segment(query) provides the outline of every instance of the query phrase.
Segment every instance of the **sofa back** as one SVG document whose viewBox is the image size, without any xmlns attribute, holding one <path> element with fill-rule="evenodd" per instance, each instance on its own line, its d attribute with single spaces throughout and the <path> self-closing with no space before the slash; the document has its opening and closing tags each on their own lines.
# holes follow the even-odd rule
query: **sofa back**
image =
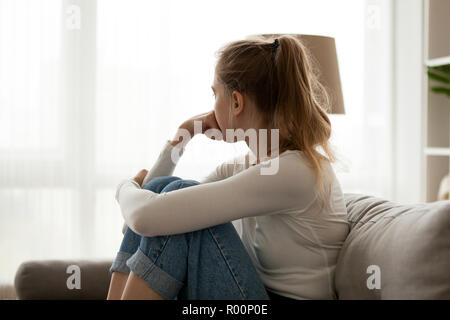
<svg viewBox="0 0 450 320">
<path fill-rule="evenodd" d="M 335 285 L 339 299 L 450 299 L 450 200 L 404 205 L 372 196 L 352 193 L 344 193 L 351 230 L 340 253 L 335 272 Z"/>
</svg>

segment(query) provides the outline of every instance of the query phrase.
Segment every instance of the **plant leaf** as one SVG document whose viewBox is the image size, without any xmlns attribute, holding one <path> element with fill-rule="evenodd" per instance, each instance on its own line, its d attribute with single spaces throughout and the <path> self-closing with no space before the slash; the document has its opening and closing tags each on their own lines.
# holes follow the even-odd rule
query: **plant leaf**
<svg viewBox="0 0 450 320">
<path fill-rule="evenodd" d="M 431 90 L 436 93 L 441 94 L 446 94 L 449 98 L 450 96 L 450 88 L 444 87 L 432 87 Z"/>
<path fill-rule="evenodd" d="M 443 65 L 434 67 L 434 69 L 439 71 L 442 72 L 446 73 L 450 75 L 450 64 L 446 64 L 448 65 Z"/>
<path fill-rule="evenodd" d="M 450 84 L 450 75 L 448 75 L 444 73 L 438 73 L 434 71 L 436 70 L 428 70 L 428 74 L 429 78 L 439 82 Z"/>
</svg>

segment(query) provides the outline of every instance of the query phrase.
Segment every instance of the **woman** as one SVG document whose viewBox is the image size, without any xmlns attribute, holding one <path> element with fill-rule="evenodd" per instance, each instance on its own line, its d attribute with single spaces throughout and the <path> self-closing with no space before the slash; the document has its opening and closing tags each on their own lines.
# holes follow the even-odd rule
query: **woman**
<svg viewBox="0 0 450 320">
<path fill-rule="evenodd" d="M 214 110 L 187 120 L 180 127 L 174 139 L 167 141 L 157 161 L 149 172 L 143 170 L 133 179 L 122 181 L 117 188 L 116 197 L 125 220 L 125 233 L 120 250 L 111 268 L 112 278 L 107 299 L 336 299 L 333 277 L 339 252 L 349 231 L 344 197 L 331 165 L 335 158 L 329 146 L 331 127 L 327 114 L 328 98 L 313 69 L 308 51 L 297 38 L 284 34 L 273 42 L 257 38 L 232 42 L 221 48 L 215 70 L 213 89 L 216 100 Z M 251 150 L 242 162 L 238 157 L 231 163 L 225 162 L 201 182 L 171 176 L 178 158 L 172 155 L 181 155 L 190 136 L 197 134 L 193 121 L 202 121 L 201 133 L 208 134 L 213 129 L 222 133 L 237 129 L 276 132 L 279 140 L 267 140 L 256 134 L 258 142 L 252 144 L 248 136 L 237 138 L 246 142 Z M 231 221 L 242 219 L 242 237 L 238 235 Z M 262 174 L 262 166 L 274 165 L 275 170 L 269 174 Z M 270 150 L 266 156 L 260 149 Z"/>
</svg>

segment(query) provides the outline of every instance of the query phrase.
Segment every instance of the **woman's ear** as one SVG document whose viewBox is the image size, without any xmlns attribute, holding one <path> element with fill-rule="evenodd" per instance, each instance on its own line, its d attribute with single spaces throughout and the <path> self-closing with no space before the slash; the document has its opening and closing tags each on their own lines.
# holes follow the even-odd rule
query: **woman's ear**
<svg viewBox="0 0 450 320">
<path fill-rule="evenodd" d="M 242 94 L 237 91 L 233 91 L 232 96 L 232 111 L 234 116 L 238 116 L 244 109 L 244 99 Z"/>
</svg>

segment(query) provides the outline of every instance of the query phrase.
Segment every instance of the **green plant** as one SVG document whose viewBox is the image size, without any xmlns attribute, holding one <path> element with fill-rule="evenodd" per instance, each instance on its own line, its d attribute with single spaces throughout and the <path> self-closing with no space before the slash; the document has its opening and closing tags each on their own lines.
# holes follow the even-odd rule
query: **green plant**
<svg viewBox="0 0 450 320">
<path fill-rule="evenodd" d="M 447 95 L 450 99 L 450 64 L 446 65 L 433 67 L 428 67 L 428 74 L 429 78 L 434 80 L 442 84 L 443 85 L 431 87 L 431 90 L 436 93 L 443 94 Z"/>
</svg>

